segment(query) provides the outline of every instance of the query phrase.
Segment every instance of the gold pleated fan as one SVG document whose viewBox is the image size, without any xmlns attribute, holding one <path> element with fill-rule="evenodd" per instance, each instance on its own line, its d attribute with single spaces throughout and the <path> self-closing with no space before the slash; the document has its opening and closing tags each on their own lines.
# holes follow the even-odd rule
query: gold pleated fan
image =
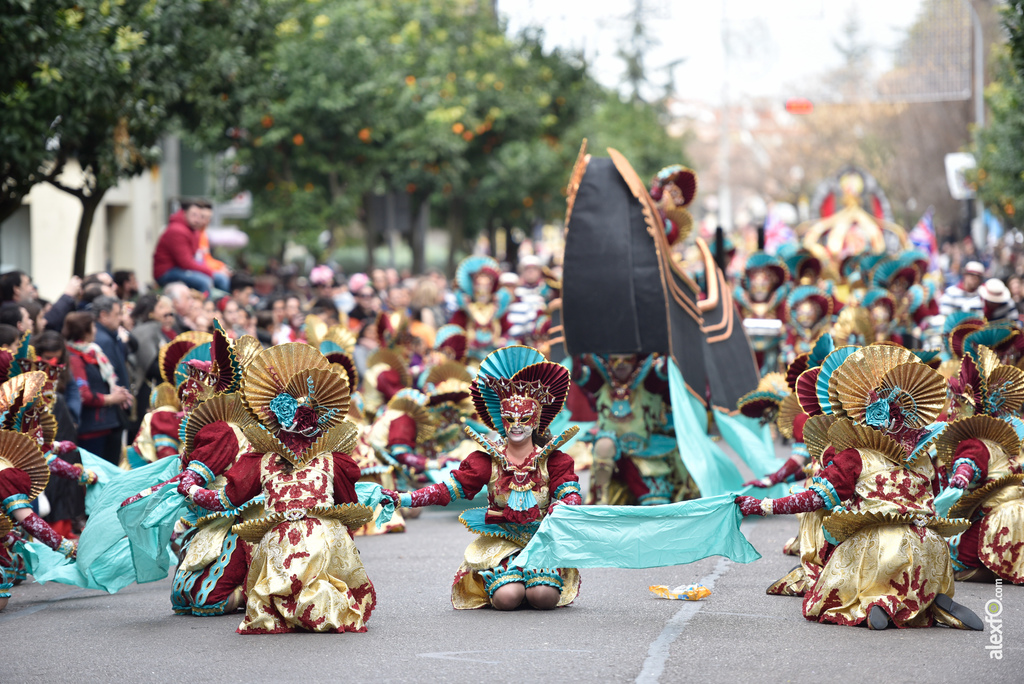
<svg viewBox="0 0 1024 684">
<path fill-rule="evenodd" d="M 794 422 L 797 417 L 804 413 L 795 394 L 791 393 L 780 403 L 776 421 L 779 432 L 784 438 L 791 439 L 794 437 Z"/>
<path fill-rule="evenodd" d="M 906 454 L 902 446 L 890 437 L 865 425 L 859 425 L 847 418 L 842 418 L 829 428 L 828 436 L 837 453 L 847 449 L 867 449 L 879 452 L 893 462 L 899 465 L 903 465 Z"/>
<path fill-rule="evenodd" d="M 825 450 L 832 445 L 829 435 L 829 430 L 838 419 L 835 415 L 820 414 L 809 418 L 805 423 L 803 432 L 804 442 L 812 459 L 819 461 Z"/>
<path fill-rule="evenodd" d="M 236 340 L 233 345 L 233 350 L 237 361 L 243 372 L 251 363 L 263 350 L 262 345 L 257 338 L 250 335 L 245 335 Z"/>
<path fill-rule="evenodd" d="M 934 442 L 938 461 L 948 466 L 953 463 L 957 447 L 966 439 L 977 439 L 996 443 L 1009 457 L 1016 458 L 1020 451 L 1020 441 L 1011 425 L 1005 421 L 991 416 L 978 414 L 950 422 Z"/>
<path fill-rule="evenodd" d="M 979 345 L 976 350 L 975 358 L 979 371 L 983 377 L 987 377 L 998 368 L 1002 365 L 999 356 L 988 347 Z"/>
<path fill-rule="evenodd" d="M 323 340 L 327 333 L 328 327 L 326 323 L 318 316 L 311 314 L 306 316 L 304 324 L 304 328 L 306 343 L 315 348 L 319 349 L 320 342 Z"/>
<path fill-rule="evenodd" d="M 468 386 L 472 384 L 473 378 L 464 365 L 456 361 L 446 361 L 433 367 L 428 373 L 425 383 L 440 386 L 451 381 L 456 381 L 464 384 Z"/>
<path fill-rule="evenodd" d="M 4 430 L 0 432 L 0 470 L 10 467 L 17 468 L 27 473 L 31 482 L 30 492 L 26 492 L 30 500 L 36 499 L 45 488 L 49 480 L 50 473 L 49 468 L 43 454 L 33 438 L 23 433 Z"/>
<path fill-rule="evenodd" d="M 863 307 L 847 305 L 841 310 L 833 327 L 831 333 L 837 348 L 843 346 L 869 343 L 874 339 L 875 333 L 869 312 Z"/>
<path fill-rule="evenodd" d="M 914 525 L 931 529 L 943 537 L 952 537 L 966 530 L 970 525 L 969 520 L 960 518 L 956 519 L 933 517 L 915 513 L 904 514 L 875 511 L 843 511 L 827 516 L 821 525 L 837 542 L 841 543 L 863 528 L 874 525 Z"/>
<path fill-rule="evenodd" d="M 855 415 L 863 419 L 867 405 L 870 401 L 869 395 L 871 391 L 878 389 L 885 374 L 897 366 L 909 363 L 919 363 L 916 356 L 910 351 L 904 348 L 891 345 L 872 345 L 862 348 L 851 354 L 832 375 L 829 381 L 829 394 L 831 399 L 834 390 L 839 406 L 834 405 L 835 412 L 840 416 Z"/>
<path fill-rule="evenodd" d="M 177 411 L 180 410 L 180 402 L 175 387 L 170 383 L 166 382 L 162 382 L 152 391 L 150 399 L 150 408 L 154 409 L 162 407 L 170 407 Z"/>
<path fill-rule="evenodd" d="M 247 406 L 259 420 L 275 431 L 281 427 L 269 407 L 271 401 L 288 388 L 289 384 L 297 374 L 315 369 L 329 371 L 330 364 L 320 352 L 305 344 L 299 343 L 289 343 L 269 348 L 257 355 L 245 370 L 242 397 Z M 296 398 L 306 396 L 308 391 L 304 383 Z M 347 381 L 336 373 L 333 373 L 345 387 L 347 397 Z"/>
<path fill-rule="evenodd" d="M 934 422 L 941 412 L 947 398 L 945 381 L 938 372 L 921 363 L 908 363 L 895 367 L 883 376 L 880 387 L 884 391 L 899 404 L 902 410 L 906 425 L 914 429 L 920 429 Z M 851 418 L 859 422 L 864 422 L 866 406 L 857 407 L 856 414 L 852 407 L 848 409 Z"/>
<path fill-rule="evenodd" d="M 246 408 L 237 393 L 230 393 L 215 396 L 202 402 L 187 416 L 185 424 L 185 438 L 182 448 L 182 456 L 187 457 L 193 451 L 196 436 L 203 427 L 217 421 L 223 421 L 236 426 L 243 431 L 256 419 Z"/>
<path fill-rule="evenodd" d="M 416 444 L 421 444 L 431 438 L 435 434 L 437 427 L 433 417 L 425 407 L 419 404 L 413 398 L 402 396 L 396 396 L 389 401 L 387 406 L 389 410 L 399 411 L 410 417 L 416 423 Z"/>
<path fill-rule="evenodd" d="M 992 481 L 972 491 L 966 492 L 951 508 L 948 514 L 969 518 L 976 507 L 984 501 L 992 493 L 1002 488 L 1020 486 L 1024 481 L 1024 474 L 1011 474 Z"/>
<path fill-rule="evenodd" d="M 346 420 L 326 431 L 302 454 L 296 454 L 287 447 L 271 432 L 263 425 L 255 422 L 247 426 L 244 431 L 253 451 L 259 453 L 276 453 L 297 467 L 301 467 L 309 460 L 318 454 L 326 451 L 330 452 L 351 453 L 359 436 L 359 428 L 353 423 Z"/>
<path fill-rule="evenodd" d="M 294 374 L 289 381 L 285 390 L 294 397 L 299 398 L 306 396 L 313 387 L 313 399 L 318 417 L 323 417 L 333 410 L 330 419 L 321 423 L 321 429 L 326 430 L 342 421 L 347 413 L 350 400 L 350 391 L 347 374 L 339 372 L 328 364 L 327 368 L 315 368 L 302 370 Z"/>
<path fill-rule="evenodd" d="M 345 327 L 340 325 L 330 326 L 321 341 L 331 342 L 336 344 L 349 354 L 353 353 L 357 343 L 357 339 L 354 333 Z"/>
<path fill-rule="evenodd" d="M 39 394 L 46 382 L 46 374 L 41 371 L 23 373 L 7 381 L 0 385 L 0 412 L 6 412 L 17 403 L 19 407 L 23 407 L 31 403 Z"/>
<path fill-rule="evenodd" d="M 938 369 L 939 374 L 948 381 L 950 378 L 955 377 L 959 374 L 961 366 L 961 360 L 957 358 L 951 358 L 941 363 Z"/>
<path fill-rule="evenodd" d="M 990 396 L 997 393 L 1003 401 L 1000 410 L 1013 414 L 1017 413 L 1024 404 L 1024 370 L 1013 366 L 1001 365 L 991 372 L 987 378 L 987 387 L 986 394 Z"/>
<path fill-rule="evenodd" d="M 369 369 L 381 364 L 385 364 L 391 369 L 397 372 L 400 377 L 402 386 L 408 387 L 412 385 L 412 377 L 407 365 L 403 359 L 392 349 L 382 348 L 375 351 L 367 360 L 367 379 L 373 378 L 374 383 L 377 376 L 369 373 Z"/>
<path fill-rule="evenodd" d="M 756 391 L 762 391 L 775 393 L 785 395 L 791 393 L 784 373 L 778 372 L 772 372 L 766 374 L 759 380 Z"/>
</svg>

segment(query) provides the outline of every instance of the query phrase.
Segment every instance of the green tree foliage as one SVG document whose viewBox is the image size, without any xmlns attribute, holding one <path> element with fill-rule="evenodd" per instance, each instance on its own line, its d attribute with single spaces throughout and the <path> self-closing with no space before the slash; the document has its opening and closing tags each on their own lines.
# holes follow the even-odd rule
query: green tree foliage
<svg viewBox="0 0 1024 684">
<path fill-rule="evenodd" d="M 46 180 L 79 198 L 83 207 L 76 244 L 74 270 L 81 275 L 92 220 L 103 195 L 121 179 L 141 173 L 159 158 L 158 140 L 176 124 L 197 128 L 199 122 L 226 121 L 235 101 L 231 91 L 245 86 L 256 56 L 269 35 L 264 21 L 277 12 L 278 3 L 255 0 L 105 0 L 81 5 L 23 0 L 9 3 L 3 19 L 2 59 L 9 64 L 0 97 L 5 145 L 3 152 L 5 202 L 15 208 L 34 181 Z M 82 170 L 83 183 L 70 185 L 59 173 L 69 159 L 75 159 Z M 6 136 L 19 139 L 8 151 Z"/>
<path fill-rule="evenodd" d="M 1020 227 L 1023 222 L 1017 212 L 1024 207 L 1024 157 L 1019 153 L 1024 147 L 1024 2 L 1013 2 L 1004 9 L 1003 23 L 1009 38 L 1008 44 L 996 58 L 996 78 L 986 89 L 986 101 L 990 114 L 987 126 L 974 132 L 974 151 L 978 161 L 978 167 L 973 177 L 977 185 L 979 197 L 994 211 L 1010 224 Z"/>
</svg>

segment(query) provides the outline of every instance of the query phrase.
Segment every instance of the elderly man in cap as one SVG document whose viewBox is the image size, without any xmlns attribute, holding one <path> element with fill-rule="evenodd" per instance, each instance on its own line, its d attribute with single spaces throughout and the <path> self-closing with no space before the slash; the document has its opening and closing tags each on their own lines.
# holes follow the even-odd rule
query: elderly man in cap
<svg viewBox="0 0 1024 684">
<path fill-rule="evenodd" d="M 983 302 L 983 312 L 987 321 L 1011 320 L 1015 321 L 1020 319 L 1016 305 L 1007 286 L 999 279 L 994 278 L 988 280 L 978 288 L 978 292 Z"/>
<path fill-rule="evenodd" d="M 984 266 L 979 262 L 971 261 L 964 266 L 961 273 L 961 279 L 959 283 L 946 288 L 939 301 L 941 315 L 947 316 L 957 311 L 971 311 L 983 314 L 984 304 L 979 291 L 985 272 Z"/>
</svg>

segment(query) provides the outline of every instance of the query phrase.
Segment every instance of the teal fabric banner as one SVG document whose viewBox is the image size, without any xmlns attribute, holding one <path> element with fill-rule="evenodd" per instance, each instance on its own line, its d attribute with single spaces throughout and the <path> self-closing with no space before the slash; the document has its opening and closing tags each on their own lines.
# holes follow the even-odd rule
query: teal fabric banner
<svg viewBox="0 0 1024 684">
<path fill-rule="evenodd" d="M 956 504 L 963 495 L 966 490 L 953 487 L 948 487 L 941 492 L 934 500 L 934 505 L 937 517 L 948 517 L 949 511 L 954 504 Z"/>
<path fill-rule="evenodd" d="M 93 511 L 79 541 L 77 561 L 72 562 L 42 544 L 32 543 L 22 546 L 28 570 L 40 584 L 51 581 L 115 593 L 136 580 L 128 540 L 117 517 L 118 506 L 125 499 L 152 485 L 174 476 L 180 470 L 177 457 L 160 460 L 138 469 L 108 474 L 108 480 L 93 501 Z"/>
<path fill-rule="evenodd" d="M 741 414 L 731 415 L 716 408 L 713 412 L 715 422 L 724 439 L 736 453 L 740 456 L 757 478 L 776 472 L 785 462 L 776 456 L 770 426 L 761 424 L 759 420 Z"/>
<path fill-rule="evenodd" d="M 668 367 L 673 420 L 680 453 L 683 463 L 704 497 L 713 496 L 741 489 L 744 480 L 738 469 L 721 449 L 707 435 L 707 413 L 702 403 L 690 394 L 680 370 L 675 362 L 670 359 Z"/>
<path fill-rule="evenodd" d="M 615 567 L 620 568 L 647 568 L 687 564 L 712 556 L 724 556 L 738 562 L 749 563 L 761 557 L 740 531 L 741 514 L 734 502 L 735 494 L 731 493 L 672 504 L 656 506 L 558 506 L 552 514 L 544 518 L 537 532 L 512 564 L 529 569 L 566 567 L 581 568 Z"/>
<path fill-rule="evenodd" d="M 79 451 L 83 468 L 91 470 L 97 474 L 97 482 L 86 487 L 85 504 L 86 514 L 90 516 L 108 485 L 115 481 L 126 472 L 114 464 L 86 450 L 80 448 Z"/>
<path fill-rule="evenodd" d="M 175 523 L 188 512 L 186 498 L 177 492 L 176 483 L 171 483 L 147 496 L 116 510 L 117 517 L 128 540 L 136 581 L 142 583 L 161 580 L 167 577 L 172 561 L 169 545 Z"/>
</svg>

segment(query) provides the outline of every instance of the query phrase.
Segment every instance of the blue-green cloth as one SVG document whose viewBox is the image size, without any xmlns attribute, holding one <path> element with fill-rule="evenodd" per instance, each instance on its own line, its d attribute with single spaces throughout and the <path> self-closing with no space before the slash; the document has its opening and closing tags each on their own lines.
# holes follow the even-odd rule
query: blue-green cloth
<svg viewBox="0 0 1024 684">
<path fill-rule="evenodd" d="M 381 507 L 381 511 L 378 515 L 375 521 L 375 526 L 380 527 L 390 521 L 395 511 L 395 506 L 393 500 L 389 497 L 384 495 L 382 491 L 382 487 L 378 484 L 370 482 L 357 482 L 355 485 L 356 493 L 360 504 L 376 509 L 377 505 Z"/>
<path fill-rule="evenodd" d="M 965 490 L 960 488 L 950 487 L 943 490 L 934 500 L 934 505 L 937 517 L 947 517 L 951 508 L 963 495 Z"/>
<path fill-rule="evenodd" d="M 132 503 L 117 509 L 117 517 L 128 540 L 136 581 L 142 583 L 161 580 L 167 577 L 171 564 L 171 554 L 168 548 L 175 523 L 188 512 L 186 497 L 178 493 L 176 483 L 171 483 Z"/>
<path fill-rule="evenodd" d="M 734 501 L 735 493 L 657 506 L 558 506 L 552 514 L 544 518 L 539 529 L 524 549 L 513 561 L 514 565 L 528 569 L 568 567 L 577 568 L 615 567 L 620 568 L 647 568 L 687 564 L 715 555 L 724 556 L 738 562 L 749 563 L 761 557 L 740 530 L 741 513 Z"/>
<path fill-rule="evenodd" d="M 714 409 L 713 413 L 715 422 L 724 439 L 740 457 L 757 477 L 762 477 L 775 472 L 785 463 L 776 456 L 774 444 L 769 424 L 762 424 L 760 420 L 739 414 L 731 415 L 719 409 Z"/>
<path fill-rule="evenodd" d="M 91 515 L 97 502 L 109 484 L 115 481 L 125 472 L 116 465 L 86 450 L 79 448 L 82 464 L 85 469 L 93 471 L 97 474 L 97 482 L 87 487 L 85 498 L 85 510 L 87 515 Z"/>
<path fill-rule="evenodd" d="M 135 574 L 128 540 L 117 517 L 117 511 L 122 501 L 148 487 L 174 476 L 180 468 L 178 458 L 169 458 L 160 460 L 138 469 L 112 473 L 93 503 L 93 511 L 79 541 L 77 560 L 72 562 L 42 544 L 32 543 L 23 546 L 27 569 L 40 584 L 51 581 L 114 593 L 135 581 Z"/>
<path fill-rule="evenodd" d="M 680 370 L 675 362 L 670 360 L 668 366 L 673 421 L 682 461 L 703 496 L 713 496 L 740 489 L 744 481 L 738 469 L 721 449 L 707 435 L 707 413 L 703 404 L 690 394 Z"/>
</svg>

